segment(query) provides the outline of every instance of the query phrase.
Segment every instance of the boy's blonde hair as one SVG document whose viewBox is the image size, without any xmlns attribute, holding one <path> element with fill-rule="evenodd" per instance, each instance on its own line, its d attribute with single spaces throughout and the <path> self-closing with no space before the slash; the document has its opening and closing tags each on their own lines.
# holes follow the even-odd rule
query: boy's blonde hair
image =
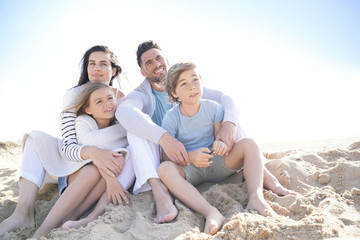
<svg viewBox="0 0 360 240">
<path fill-rule="evenodd" d="M 165 89 L 168 94 L 169 101 L 172 103 L 176 103 L 180 101 L 176 98 L 172 95 L 172 92 L 176 93 L 175 92 L 176 87 L 178 83 L 180 75 L 185 71 L 189 70 L 194 69 L 197 67 L 193 62 L 181 62 L 174 64 L 168 71 L 165 78 Z"/>
</svg>

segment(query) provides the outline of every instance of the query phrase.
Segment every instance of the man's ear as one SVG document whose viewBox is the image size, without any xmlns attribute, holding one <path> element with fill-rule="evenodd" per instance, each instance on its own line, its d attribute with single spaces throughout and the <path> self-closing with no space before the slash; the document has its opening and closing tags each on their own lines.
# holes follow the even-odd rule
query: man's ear
<svg viewBox="0 0 360 240">
<path fill-rule="evenodd" d="M 141 68 L 140 67 L 141 74 L 144 75 L 142 76 L 146 78 L 147 77 L 145 71 Z"/>
</svg>

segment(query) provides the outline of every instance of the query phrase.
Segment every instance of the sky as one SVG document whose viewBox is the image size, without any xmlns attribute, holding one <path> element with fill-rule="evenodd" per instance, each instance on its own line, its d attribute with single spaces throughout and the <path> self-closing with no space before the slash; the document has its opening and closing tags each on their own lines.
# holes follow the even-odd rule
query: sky
<svg viewBox="0 0 360 240">
<path fill-rule="evenodd" d="M 149 39 L 157 41 L 163 49 L 171 65 L 179 61 L 192 61 L 197 64 L 205 86 L 218 89 L 233 97 L 240 110 L 240 122 L 250 136 L 264 142 L 349 137 L 360 137 L 359 85 L 360 79 L 360 1 L 354 0 L 293 0 L 254 1 L 232 0 L 184 0 L 180 1 L 156 0 L 139 1 L 107 0 L 98 1 L 90 0 L 76 1 L 0 0 L 0 68 L 2 75 L 0 82 L 0 141 L 21 139 L 24 133 L 33 130 L 41 130 L 60 138 L 60 115 L 63 96 L 66 90 L 76 85 L 80 74 L 79 63 L 85 51 L 96 44 L 107 45 L 115 52 L 128 80 L 122 77 L 122 86 L 129 91 L 143 80 L 136 62 L 135 54 L 138 44 Z"/>
</svg>

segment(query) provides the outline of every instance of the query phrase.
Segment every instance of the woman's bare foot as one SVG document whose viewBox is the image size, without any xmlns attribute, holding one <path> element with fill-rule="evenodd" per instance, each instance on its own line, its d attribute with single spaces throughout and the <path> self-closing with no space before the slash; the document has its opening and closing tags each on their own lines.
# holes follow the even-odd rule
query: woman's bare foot
<svg viewBox="0 0 360 240">
<path fill-rule="evenodd" d="M 211 207 L 211 211 L 209 213 L 206 217 L 205 227 L 204 229 L 204 233 L 208 234 L 213 235 L 220 229 L 225 219 L 221 213 L 214 207 Z"/>
<path fill-rule="evenodd" d="M 33 227 L 35 226 L 34 221 L 34 216 L 25 216 L 21 214 L 17 214 L 15 211 L 13 214 L 2 222 L 1 221 L 0 228 L 0 236 L 4 235 L 5 233 L 10 232 L 23 227 Z"/>
<path fill-rule="evenodd" d="M 150 179 L 149 182 L 152 188 L 153 193 L 156 204 L 157 215 L 155 219 L 154 220 L 155 223 L 163 223 L 172 221 L 177 216 L 178 212 L 173 202 L 173 200 L 169 192 L 166 187 L 160 180 L 161 179 Z"/>
<path fill-rule="evenodd" d="M 263 197 L 257 197 L 259 196 L 250 197 L 249 195 L 249 200 L 247 205 L 246 208 L 247 209 L 251 210 L 255 210 L 259 212 L 259 214 L 263 215 L 264 216 L 277 216 L 277 214 L 270 206 L 265 200 Z"/>
</svg>

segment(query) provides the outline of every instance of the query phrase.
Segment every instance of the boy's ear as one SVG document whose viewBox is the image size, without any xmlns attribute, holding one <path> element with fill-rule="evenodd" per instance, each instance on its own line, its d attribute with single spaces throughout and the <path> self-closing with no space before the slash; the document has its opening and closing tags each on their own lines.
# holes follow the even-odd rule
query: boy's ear
<svg viewBox="0 0 360 240">
<path fill-rule="evenodd" d="M 177 94 L 172 91 L 171 92 L 171 93 L 174 98 L 178 98 Z"/>
</svg>

